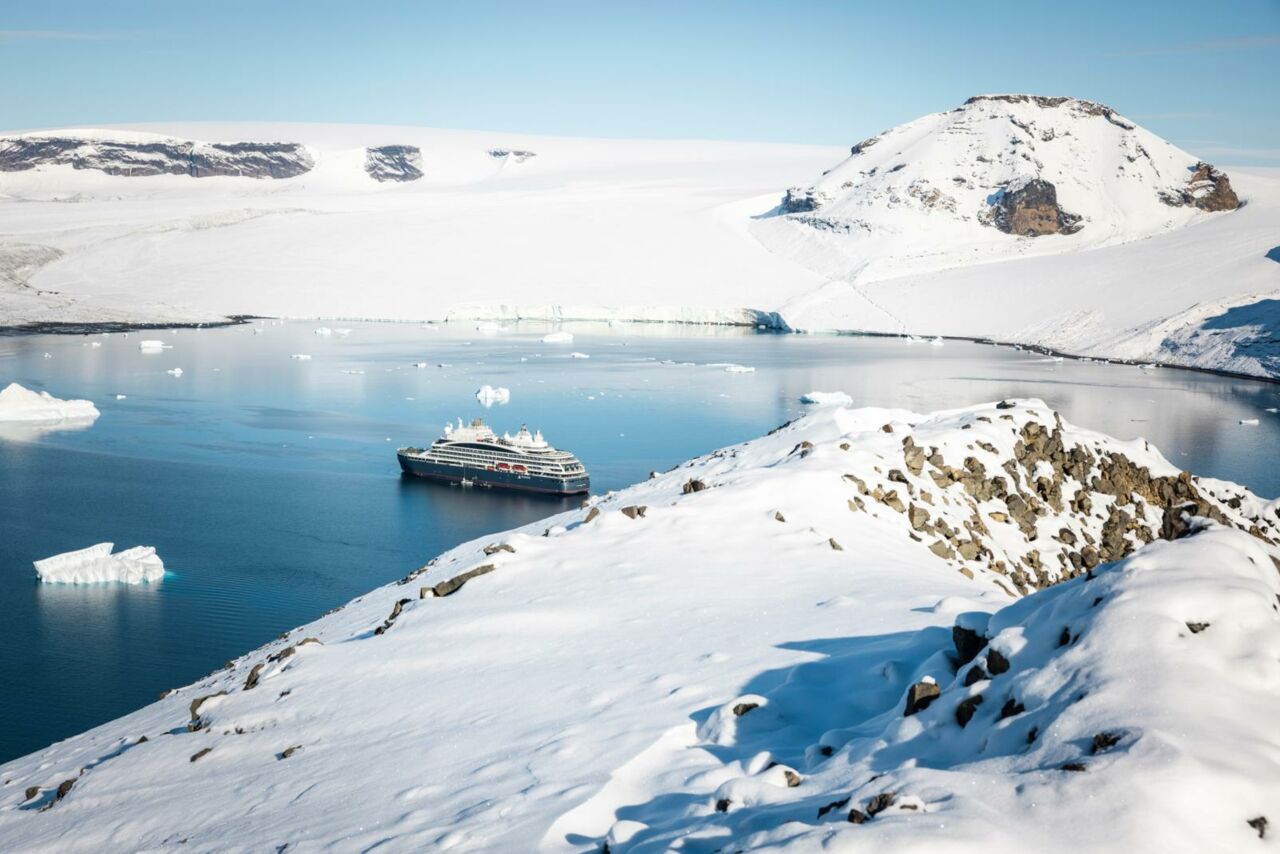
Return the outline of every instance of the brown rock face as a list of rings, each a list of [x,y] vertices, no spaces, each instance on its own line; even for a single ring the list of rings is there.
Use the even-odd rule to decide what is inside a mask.
[[[1186,187],[1171,191],[1165,191],[1160,194],[1161,201],[1171,206],[1191,206],[1210,212],[1234,210],[1241,206],[1239,198],[1231,186],[1228,176],[1207,162],[1201,161],[1195,165]]]
[[[1048,234],[1071,234],[1081,230],[1080,217],[1062,210],[1058,203],[1055,186],[1050,182],[1039,179],[1033,179],[1015,188],[1007,188],[998,195],[989,212],[991,224],[1003,232],[1020,236],[1040,236]]]

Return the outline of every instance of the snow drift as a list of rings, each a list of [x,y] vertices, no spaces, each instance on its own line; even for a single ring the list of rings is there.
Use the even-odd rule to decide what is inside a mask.
[[[100,414],[94,404],[87,400],[61,400],[44,391],[30,390],[15,382],[0,390],[0,422],[55,422],[71,420],[82,421],[96,419]]]
[[[1241,849],[1253,844],[1279,801],[1280,619],[1276,613],[1279,507],[1236,485],[1182,473],[1141,440],[1120,441],[1065,423],[1038,401],[1011,401],[928,415],[899,410],[823,408],[762,438],[725,448],[548,520],[465,544],[133,714],[0,768],[0,836],[15,849],[104,850],[126,839],[130,848],[306,848],[617,851],[778,849],[1076,851],[1083,847]]]
[[[153,547],[139,546],[113,554],[114,543],[104,542],[84,549],[60,554],[33,562],[40,581],[47,583],[85,584],[112,582],[131,584],[160,581],[164,574],[164,566]]]

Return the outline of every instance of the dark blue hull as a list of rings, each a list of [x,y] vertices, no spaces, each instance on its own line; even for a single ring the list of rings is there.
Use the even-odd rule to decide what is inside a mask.
[[[452,465],[410,457],[398,452],[398,458],[403,472],[410,475],[453,483],[459,483],[464,479],[480,486],[557,495],[568,495],[586,493],[589,489],[589,478],[586,474],[564,479],[532,474],[494,470],[462,465]]]

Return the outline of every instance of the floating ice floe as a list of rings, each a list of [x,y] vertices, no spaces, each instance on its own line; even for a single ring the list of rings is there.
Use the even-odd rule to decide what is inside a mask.
[[[127,395],[123,394],[116,394],[115,397],[116,400],[123,400],[127,398]]]
[[[724,367],[724,371],[730,373],[752,373],[756,371],[755,367],[736,364],[731,364]]]
[[[343,373],[349,375],[361,375],[365,374],[365,371],[360,369],[355,369],[351,370],[343,370]]]
[[[928,341],[932,346],[944,346],[944,341],[941,336],[936,336]]]
[[[319,327],[314,330],[314,334],[318,336],[330,336],[333,334],[333,330],[327,327]]]
[[[845,406],[852,405],[853,401],[851,397],[847,394],[842,392],[831,392],[811,391],[800,396],[800,402],[804,404],[815,405],[838,405]]]
[[[95,341],[91,342],[86,342],[83,346],[96,349],[102,346],[101,342]]]
[[[296,360],[311,360],[312,356],[308,354],[291,354],[290,358]]]
[[[100,414],[94,404],[87,400],[61,400],[44,391],[29,390],[15,382],[0,390],[0,422],[57,422],[69,420],[96,419]]]
[[[578,352],[572,352],[570,355],[571,358],[578,359],[588,359],[591,357],[589,355],[584,353]]]
[[[428,362],[415,362],[412,367],[419,368],[426,368],[430,366]]]
[[[44,359],[52,359],[53,357],[51,353],[46,352],[42,355]]]
[[[352,333],[352,329],[348,328],[334,328],[334,333],[342,337],[347,337]]]
[[[1276,413],[1280,412],[1280,408],[1276,408],[1272,407],[1274,408],[1267,408],[1265,411],[1269,413]]]
[[[475,394],[477,401],[487,409],[495,404],[506,405],[510,399],[510,393],[509,389],[501,387],[493,387],[486,384],[481,387]]]
[[[500,333],[509,331],[508,327],[498,323],[492,322],[482,322],[476,324],[475,329],[479,331]]]
[[[1240,425],[1249,426],[1256,426],[1260,424],[1260,420],[1256,418],[1250,419],[1240,419],[1239,422]]]
[[[167,344],[161,340],[155,339],[147,339],[139,342],[139,349],[144,352],[158,352],[167,349],[171,349],[172,345]]]
[[[574,337],[571,333],[563,331],[558,331],[544,336],[539,340],[543,343],[573,343]]]
[[[120,582],[130,584],[158,581],[164,576],[164,566],[154,547],[140,546],[113,554],[114,543],[105,542],[83,549],[64,553],[33,562],[41,583],[85,584],[109,582]]]
[[[183,375],[184,371],[180,367],[176,367],[165,372],[175,377],[179,377]]]

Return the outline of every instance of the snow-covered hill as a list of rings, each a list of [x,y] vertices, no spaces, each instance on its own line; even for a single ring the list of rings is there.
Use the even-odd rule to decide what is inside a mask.
[[[407,320],[561,318],[786,324],[794,328],[953,335],[1032,343],[1079,354],[1155,360],[1271,376],[1280,374],[1280,178],[1268,170],[1215,169],[1093,101],[1020,95],[979,97],[950,112],[925,117],[843,150],[816,146],[574,139],[400,127],[204,124],[10,134],[0,139],[0,326],[42,321],[193,321],[243,314]]]
[[[931,414],[826,407],[765,437],[721,450],[557,518],[468,544],[129,716],[0,768],[0,839],[18,851],[275,850],[653,851],[783,849],[896,851],[1246,850],[1277,819],[1280,694],[1280,502],[1265,502],[1236,485],[1184,475],[1142,441],[1122,442],[1066,424],[1036,400]]]

